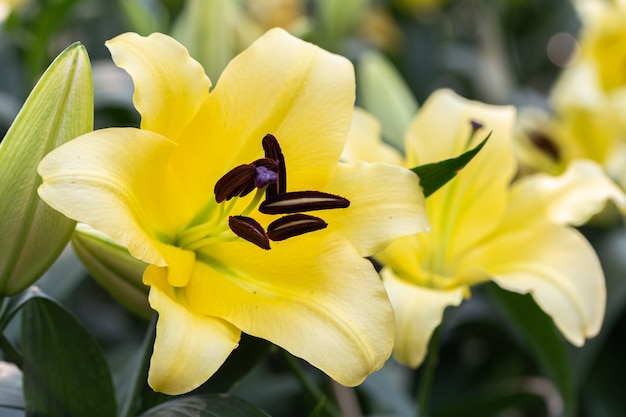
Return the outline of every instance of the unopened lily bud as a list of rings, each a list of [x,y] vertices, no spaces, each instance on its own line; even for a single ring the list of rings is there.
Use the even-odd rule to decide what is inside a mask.
[[[0,248],[0,296],[9,296],[22,291],[39,278],[57,258],[70,239],[75,223],[43,202],[36,193],[41,181],[36,167],[47,153],[58,146],[93,129],[93,91],[89,60],[83,45],[74,44],[61,53],[45,72],[29,96],[0,145]]]
[[[147,264],[131,256],[127,249],[117,244],[104,234],[99,232],[84,224],[78,224],[72,240],[74,250],[93,278],[115,299],[128,309],[141,317],[148,318],[152,315],[152,311],[148,303],[148,288],[142,282],[142,276]]]

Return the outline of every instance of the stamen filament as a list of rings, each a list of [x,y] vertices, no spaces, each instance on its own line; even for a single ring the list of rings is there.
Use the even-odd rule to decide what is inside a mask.
[[[257,190],[254,197],[250,202],[246,208],[239,214],[242,216],[247,216],[258,206],[261,199],[264,196],[265,190],[267,186],[262,188],[257,188]]]
[[[203,247],[208,246],[212,244],[219,243],[234,241],[239,237],[231,233],[226,234],[211,235],[199,240],[195,241],[184,248],[192,251],[200,249]]]

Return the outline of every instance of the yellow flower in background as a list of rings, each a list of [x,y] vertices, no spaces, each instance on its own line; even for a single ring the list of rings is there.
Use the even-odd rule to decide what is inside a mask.
[[[239,342],[241,332],[269,340],[324,371],[341,384],[356,385],[385,362],[391,353],[394,327],[392,309],[376,271],[366,257],[382,249],[395,238],[427,230],[425,208],[417,177],[407,170],[383,164],[338,163],[351,123],[355,90],[353,68],[349,62],[275,28],[230,62],[213,89],[201,66],[174,39],[157,33],[145,38],[129,32],[107,42],[115,62],[132,76],[135,85],[134,102],[142,117],[141,128],[109,128],[86,134],[49,154],[38,167],[43,180],[39,195],[55,209],[106,234],[137,258],[149,264],[142,279],[150,287],[149,304],[160,314],[148,381],[153,389],[172,394],[186,393],[203,383],[216,371]]]
[[[583,24],[579,37],[578,53],[560,75],[551,91],[549,99],[553,114],[533,110],[524,112],[523,123],[519,130],[521,162],[534,169],[549,172],[562,172],[570,161],[582,158],[594,161],[605,167],[607,174],[625,189],[626,185],[626,119],[623,114],[626,107],[626,72],[623,67],[626,60],[626,1],[579,0],[574,2]]]
[[[517,169],[512,149],[515,112],[511,107],[492,106],[463,99],[446,89],[435,92],[424,104],[405,135],[406,155],[402,165],[412,167],[453,157],[476,145],[491,131],[490,139],[474,159],[450,182],[427,198],[427,209],[432,227],[431,232],[398,239],[376,257],[383,265],[381,274],[395,312],[396,323],[395,358],[414,368],[423,361],[431,334],[440,323],[445,307],[458,305],[470,294],[471,286],[492,280],[504,289],[520,293],[531,293],[538,304],[553,320],[565,337],[576,346],[599,332],[605,308],[605,290],[603,274],[593,249],[578,231],[565,225],[583,223],[610,198],[624,198],[596,164],[585,161],[574,162],[563,176],[555,177],[544,174],[526,177],[510,186]],[[384,160],[393,164],[399,163],[401,157],[375,136],[380,129],[373,118],[358,112],[355,117],[348,145],[344,154],[345,159]]]

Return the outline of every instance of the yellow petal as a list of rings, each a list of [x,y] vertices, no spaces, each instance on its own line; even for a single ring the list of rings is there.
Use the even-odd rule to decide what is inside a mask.
[[[329,236],[313,233],[278,242],[272,242],[272,250],[265,251],[247,242],[238,241],[213,247],[208,254],[200,255],[197,270],[184,292],[192,308],[200,314],[222,317],[246,333],[269,340],[320,369],[341,384],[352,386],[361,383],[368,374],[380,368],[391,354],[393,339],[393,314],[381,282],[371,263],[360,257],[346,240],[334,234]]]
[[[177,188],[169,183],[175,179],[167,174],[168,159],[176,145],[164,137],[151,132],[130,128],[115,128],[92,132],[71,141],[49,153],[39,165],[39,172],[43,179],[39,194],[49,205],[71,218],[86,224],[106,234],[117,243],[128,248],[132,255],[148,263],[165,265],[162,253],[163,244],[159,237],[174,232],[184,216],[184,199],[171,193]]]
[[[154,390],[171,395],[176,395],[186,393],[198,387],[214,374],[238,345],[241,332],[229,323],[219,318],[195,314],[182,302],[177,297],[167,282],[167,272],[162,268],[150,264],[144,275],[144,281],[151,286],[149,297],[150,304],[159,314],[155,342],[148,377],[148,383]]]
[[[181,132],[207,98],[211,84],[202,67],[190,57],[186,49],[171,37],[157,33],[144,38],[135,33],[124,33],[106,43],[116,64],[128,72],[133,80],[135,88],[133,101],[142,118],[141,128],[155,132],[176,141],[180,139]]]
[[[403,159],[400,153],[396,149],[382,141],[381,132],[381,126],[376,118],[364,110],[355,107],[351,126],[347,142],[342,155],[343,160],[351,162],[361,161],[372,162],[383,162],[399,166],[403,165]]]
[[[593,249],[580,233],[574,229],[547,223],[511,231],[497,236],[468,256],[464,261],[469,265],[481,265],[493,278],[498,285],[505,289],[523,294],[531,293],[537,303],[554,321],[557,327],[570,342],[579,346],[583,344],[585,339],[596,335],[601,327],[605,309],[606,295],[603,272]]]
[[[396,276],[390,268],[384,268],[381,273],[385,287],[387,291],[394,310],[396,325],[396,330],[394,350],[394,357],[400,362],[414,368],[419,367],[427,353],[428,343],[434,331],[441,322],[445,308],[449,306],[458,306],[463,300],[464,289],[461,288],[449,291],[442,291],[410,284]]]
[[[513,107],[488,105],[463,99],[448,90],[438,90],[426,101],[411,126],[406,138],[408,165],[412,166],[435,162],[460,155],[492,132],[488,142],[473,160],[451,181],[427,199],[428,213],[435,239],[442,239],[436,245],[445,249],[451,259],[496,228],[505,211],[509,184],[516,170],[512,144],[515,113]],[[474,135],[472,142],[468,143],[472,131],[471,120],[482,123],[484,127]]]
[[[370,256],[382,250],[395,239],[430,230],[423,193],[417,176],[409,170],[400,167],[379,163],[368,163],[361,162],[352,164],[339,164],[325,191],[345,197],[350,201],[350,206],[345,209],[330,210],[319,214],[329,223],[329,230],[338,232],[349,240],[362,256]]]
[[[605,173],[601,166],[591,160],[575,160],[570,163],[566,171],[561,175],[556,177],[545,174],[535,174],[521,179],[514,184],[511,191],[510,213],[507,224],[516,223],[526,224],[533,219],[537,221],[548,220],[555,223],[565,225],[582,225],[593,215],[601,211],[608,200],[615,202],[622,210],[626,209],[626,196]]]
[[[431,254],[430,242],[429,235],[434,232],[403,237],[395,240],[384,250],[373,257],[380,263],[393,269],[395,273],[407,279],[420,276]]]
[[[268,133],[274,134],[280,143],[285,156],[288,175],[288,190],[319,189],[328,179],[342,151],[350,124],[355,94],[353,67],[347,59],[330,53],[290,35],[282,29],[273,29],[260,38],[246,50],[232,60],[222,74],[205,107],[185,132],[186,139],[177,156],[177,171],[194,173],[185,176],[189,178],[200,178],[198,184],[215,183],[217,179],[237,165],[250,162],[262,156],[261,140]]]

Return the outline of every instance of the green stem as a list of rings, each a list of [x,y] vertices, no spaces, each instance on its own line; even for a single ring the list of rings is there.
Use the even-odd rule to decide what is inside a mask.
[[[11,362],[21,369],[23,362],[23,358],[21,354],[17,349],[6,337],[3,332],[0,332],[0,348],[4,353],[6,359]]]
[[[296,377],[304,389],[314,401],[318,404],[323,401],[324,407],[328,413],[334,417],[341,417],[341,414],[337,408],[330,402],[325,400],[326,396],[319,388],[305,373],[298,362],[297,359],[287,352],[282,349],[282,353],[285,360],[290,369]]]
[[[434,332],[429,343],[426,361],[423,366],[423,370],[418,391],[417,417],[426,417],[428,412],[429,402],[431,394],[434,377],[439,358],[440,328],[437,328]]]
[[[154,314],[149,324],[141,346],[138,355],[141,355],[136,362],[136,366],[132,376],[132,385],[119,414],[120,417],[133,417],[141,411],[143,399],[142,394],[146,386],[147,377],[150,359],[152,353],[156,332],[156,328],[157,314]]]

